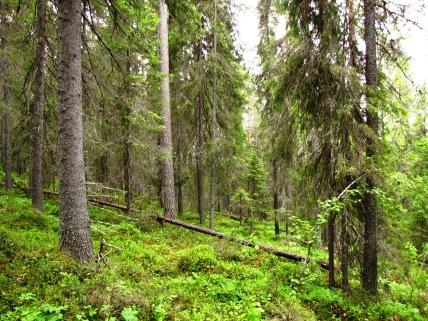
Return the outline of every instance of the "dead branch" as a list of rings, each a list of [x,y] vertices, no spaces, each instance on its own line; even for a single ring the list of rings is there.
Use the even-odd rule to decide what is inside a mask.
[[[160,222],[165,222],[191,230],[219,238],[224,239],[246,246],[254,248],[259,251],[273,254],[279,257],[282,257],[293,261],[300,262],[305,262],[306,258],[302,256],[290,253],[277,249],[264,245],[258,245],[253,242],[249,240],[241,239],[231,236],[212,230],[202,227],[183,222],[178,220],[163,216],[158,216],[157,219]],[[317,263],[322,269],[329,270],[328,263],[320,261],[317,261]]]

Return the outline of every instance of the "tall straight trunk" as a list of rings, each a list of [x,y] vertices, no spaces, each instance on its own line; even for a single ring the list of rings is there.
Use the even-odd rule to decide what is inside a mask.
[[[282,195],[284,211],[285,220],[284,224],[285,226],[285,233],[288,237],[289,233],[289,212],[287,207],[287,203],[289,198],[290,192],[290,185],[289,180],[287,180],[282,191]]]
[[[349,64],[356,72],[360,72],[361,68],[359,64],[359,51],[357,45],[355,26],[356,24],[355,20],[354,7],[354,0],[346,0],[346,18],[348,27],[347,32],[348,36],[347,37],[348,48]],[[364,122],[360,106],[359,98],[353,101],[353,116],[357,123],[362,124]]]
[[[183,213],[183,185],[181,182],[178,186],[177,193],[177,199],[178,197],[177,204],[177,209],[178,215],[182,215]]]
[[[288,237],[289,234],[289,215],[287,210],[285,213],[285,232]]]
[[[125,128],[124,151],[123,159],[124,163],[124,176],[125,198],[127,210],[129,214],[131,211],[132,194],[131,181],[131,150],[132,146],[131,139],[131,125],[128,117],[126,117],[125,124]]]
[[[210,172],[209,193],[209,197],[210,201],[209,203],[210,207],[209,212],[209,227],[210,229],[214,229],[215,223],[215,211],[216,191],[216,183],[217,185],[216,178],[216,172],[214,160],[212,157],[210,164]]]
[[[177,144],[176,155],[176,161],[177,189],[177,214],[179,215],[183,214],[183,188],[182,167],[182,159],[181,148],[181,144]],[[179,126],[176,127],[178,127],[178,131],[180,131]],[[177,136],[181,137],[180,135]]]
[[[342,285],[342,289],[345,291],[349,291],[349,244],[348,221],[348,210],[345,208],[343,211],[341,218],[341,273],[342,277],[341,281]]]
[[[155,183],[156,189],[157,198],[159,203],[159,207],[163,208],[163,202],[162,183],[162,161],[159,159],[157,162],[157,171],[158,173],[157,178]],[[161,148],[161,135],[160,133],[157,137],[157,145],[160,150]]]
[[[335,247],[335,216],[337,216],[333,213],[329,215],[327,225],[327,233],[328,247],[329,269],[329,276],[328,280],[329,284],[330,287],[334,287],[336,285],[335,282],[335,261],[334,257]]]
[[[204,145],[203,120],[204,98],[204,93],[202,84],[201,83],[199,90],[196,107],[195,116],[197,136],[196,145],[196,172],[197,194],[197,201],[199,218],[199,222],[201,225],[205,224],[205,205],[204,182]],[[196,47],[195,52],[198,61],[202,61],[202,41],[200,41]]]
[[[216,184],[216,177],[215,164],[213,160],[212,159],[210,166],[210,186],[209,184],[210,192],[210,202],[209,223],[209,227],[210,229],[214,229],[215,221],[215,212],[214,214],[215,208],[215,204]]]
[[[217,212],[221,212],[221,198],[220,191],[221,190],[217,189]]]
[[[159,5],[160,20],[159,29],[159,33],[161,45],[160,52],[162,80],[161,88],[162,100],[162,114],[164,129],[161,138],[162,157],[163,157],[161,166],[162,170],[162,183],[163,203],[166,216],[174,218],[176,217],[176,210],[174,182],[172,132],[171,121],[170,98],[169,67],[168,29],[168,7],[165,0],[160,0]]]
[[[224,197],[224,208],[227,210],[229,210],[230,206],[230,196],[228,191]]]
[[[37,44],[36,49],[36,69],[35,76],[34,99],[32,109],[32,136],[31,159],[32,163],[31,174],[31,186],[32,206],[41,211],[43,210],[43,178],[42,174],[44,135],[44,115],[43,117],[45,79],[46,49],[45,35],[46,25],[46,16],[47,0],[37,0],[37,12],[36,35]]]
[[[97,158],[96,163],[96,171],[97,175],[96,175],[98,182],[109,186],[109,151],[103,147],[101,155]],[[109,132],[110,121],[108,113],[107,114],[104,105],[102,108],[101,118],[105,126],[102,126],[100,130],[101,141],[105,143],[109,141],[110,137]],[[85,34],[83,31],[83,35]]]
[[[59,43],[58,111],[59,121],[59,165],[60,187],[60,242],[61,248],[70,254],[73,258],[83,261],[87,261],[93,258],[93,252],[91,238],[89,217],[87,212],[84,165],[83,142],[82,101],[81,49],[81,17],[82,5],[81,1],[71,0],[59,0],[59,9],[58,25]]]
[[[366,141],[367,147],[366,152],[369,160],[376,156],[376,139],[378,135],[379,123],[375,108],[376,102],[375,91],[378,85],[377,72],[376,35],[376,0],[364,0],[364,25],[365,33],[364,37],[366,46],[366,63],[365,67],[367,111],[367,126],[371,129],[372,133],[368,135]],[[362,277],[363,288],[371,293],[377,293],[377,243],[378,215],[377,202],[375,196],[370,192],[375,186],[375,182],[373,174],[369,174],[366,181],[368,190],[363,197],[363,201],[364,211],[363,215],[364,223],[364,239]]]
[[[3,92],[3,103],[2,126],[2,139],[3,147],[2,145],[3,168],[5,173],[4,186],[7,190],[12,188],[12,175],[11,177],[12,168],[11,145],[12,147],[11,130],[11,92],[9,74],[8,44],[7,39],[7,34],[9,27],[8,19],[6,15],[8,9],[8,5],[3,3],[3,0],[0,4],[0,25],[1,59],[0,64]]]
[[[355,27],[354,6],[354,0],[346,0],[346,14],[347,24],[348,28],[347,29],[348,37],[347,35],[347,40],[349,48],[349,53],[350,65],[355,68],[358,68],[358,51],[356,37]]]
[[[176,130],[176,136],[175,157],[175,176],[176,174],[175,182],[176,186],[175,187],[176,191],[177,209],[177,215],[180,216],[183,212],[183,186],[184,182],[182,170],[182,161],[181,138],[182,138],[181,131],[181,127],[179,122],[175,122]]]
[[[341,250],[341,283],[342,289],[346,292],[350,292],[349,279],[349,244],[350,240],[349,235],[349,225],[348,227],[349,216],[348,209],[344,208],[341,217],[341,232],[340,236]],[[355,29],[354,0],[346,0],[346,10],[347,30],[348,38],[347,36],[348,48],[349,64],[357,73],[360,68],[358,61],[358,52]],[[363,119],[361,112],[360,103],[356,99],[352,102],[353,108],[353,117],[358,124],[363,124]],[[349,148],[345,156],[350,161],[352,161],[351,150],[350,152]],[[350,184],[354,179],[348,179]]]
[[[329,271],[329,276],[328,281],[330,287],[336,287],[335,274],[335,248],[336,234],[335,227],[336,213],[330,213],[327,222],[327,233],[328,249]],[[336,188],[334,173],[334,167],[333,163],[335,157],[333,149],[334,144],[333,131],[333,111],[330,105],[329,114],[329,131],[328,135],[329,153],[330,154],[329,161],[330,162],[329,169],[329,181],[330,188],[333,192]]]
[[[215,210],[216,182],[216,167],[215,169],[216,159],[215,151],[216,147],[215,145],[217,126],[216,118],[217,98],[217,76],[214,70],[213,91],[213,98],[211,122],[211,137],[212,149],[210,165],[210,202],[209,225],[209,229],[214,229],[215,220],[215,216],[214,212]],[[214,33],[214,43],[213,47],[214,58],[217,59],[217,33],[216,29],[217,19],[217,0],[214,0],[214,27],[213,25]]]
[[[251,197],[252,199],[251,186],[251,180],[249,176],[247,179],[247,189],[248,193],[251,193]],[[248,206],[247,209],[247,219],[250,219],[252,214],[251,207],[252,206]]]
[[[277,161],[275,158],[272,163],[272,176],[273,180],[272,184],[273,194],[273,199],[274,219],[274,223],[275,235],[279,235],[280,233],[279,218],[278,220],[279,203],[278,182],[278,170]]]
[[[130,105],[130,83],[129,78],[131,71],[130,55],[129,50],[126,55],[126,74],[124,86],[124,91],[125,95],[123,123],[125,133],[124,134],[124,152],[123,156],[124,168],[124,178],[125,200],[128,213],[131,213],[132,194],[132,190],[131,159],[131,151],[132,147],[131,136],[131,123],[130,119],[132,115],[132,109]]]
[[[107,183],[108,175],[108,154],[105,152],[103,152],[98,158],[96,162],[97,175],[96,176],[99,183],[105,184]]]
[[[16,161],[15,168],[16,172],[18,175],[22,175],[24,173],[25,169],[25,162],[23,156],[22,146],[16,146],[15,157],[15,163]],[[13,165],[12,166],[13,168]]]

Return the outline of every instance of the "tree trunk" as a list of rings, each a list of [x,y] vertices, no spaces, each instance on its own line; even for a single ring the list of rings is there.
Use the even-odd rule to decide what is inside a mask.
[[[199,223],[204,226],[205,222],[205,206],[204,183],[204,152],[203,147],[204,143],[203,126],[204,93],[202,83],[199,89],[195,115],[197,136],[196,145],[196,170],[197,192],[197,200],[199,219]],[[202,60],[202,42],[201,40],[196,48],[196,54],[198,61]]]
[[[45,32],[46,28],[46,16],[47,0],[38,0],[37,5],[37,12],[36,35],[37,42],[36,51],[36,68],[35,77],[34,100],[32,108],[32,123],[31,156],[32,163],[31,176],[31,186],[32,206],[41,211],[43,210],[43,176],[42,176],[44,128],[44,118],[43,114],[44,106],[44,93],[46,54]]]
[[[367,137],[367,158],[372,159],[376,154],[376,140],[378,133],[378,119],[375,108],[377,98],[373,96],[378,84],[377,75],[376,32],[376,15],[375,11],[376,5],[376,0],[364,0],[364,21],[365,33],[364,37],[366,46],[366,64],[365,68],[367,108],[367,124],[372,132]],[[375,187],[373,174],[370,173],[367,178],[367,187],[368,191],[363,195],[363,203],[364,211],[363,215],[364,223],[364,243],[363,256],[362,279],[363,288],[371,293],[377,293],[377,243],[378,213],[376,198],[370,191]]]
[[[102,183],[103,184],[107,184],[108,176],[108,154],[104,151],[97,159],[96,163],[97,175],[96,175],[98,182]]]
[[[156,182],[155,182],[157,198],[159,203],[159,207],[162,208],[163,208],[163,202],[162,181],[162,161],[159,159],[157,162],[157,170],[158,174],[156,178]],[[160,150],[161,148],[161,134],[157,135],[157,145]]]
[[[182,156],[181,145],[179,141],[176,146],[176,167],[175,171],[176,177],[176,187],[177,193],[176,191],[177,199],[177,214],[179,215],[183,214],[183,187],[182,166]],[[181,141],[181,128],[177,122],[177,130],[176,128],[177,135],[177,139]]]
[[[93,254],[90,230],[90,223],[86,205],[85,174],[84,169],[82,109],[81,43],[81,12],[82,2],[73,0],[60,0],[59,5],[58,30],[60,47],[59,52],[58,103],[59,129],[59,165],[60,187],[60,242],[61,248],[70,254],[73,258],[83,261],[87,261],[93,258]]]
[[[177,187],[177,199],[178,197],[177,204],[177,209],[178,215],[182,215],[183,213],[183,185],[180,181]]]
[[[275,235],[279,235],[280,233],[280,229],[278,215],[279,207],[278,183],[277,174],[278,174],[277,161],[273,159],[272,166],[272,172],[273,170],[272,176],[273,180],[272,184],[273,194],[273,201],[274,217],[274,221]]]
[[[287,210],[286,208],[285,217],[285,232],[288,237],[289,234],[289,215]]]
[[[131,177],[131,150],[132,146],[130,134],[131,128],[130,130],[131,125],[128,117],[126,117],[125,124],[125,130],[124,153],[124,159],[123,157],[124,165],[124,175],[125,199],[128,213],[132,212],[131,211],[132,196]]]
[[[221,210],[221,198],[220,191],[221,190],[217,189],[217,212],[219,212],[220,214]]]
[[[240,223],[242,223],[243,213],[242,195],[240,195],[239,200],[239,219]]]
[[[9,24],[6,15],[9,7],[1,1],[0,10],[1,17],[0,18],[0,37],[2,53],[0,68],[1,68],[4,106],[3,105],[2,126],[2,141],[3,145],[2,152],[4,173],[5,173],[4,186],[7,190],[12,188],[12,178],[11,174],[12,170],[12,164],[11,147],[12,143],[11,134],[11,92],[9,76],[8,46],[7,37],[7,33],[9,30]]]
[[[209,223],[209,227],[210,229],[214,229],[215,221],[215,217],[214,213],[215,209],[215,193],[216,179],[215,166],[214,161],[211,161],[210,168],[210,186],[209,184],[210,192],[210,202]]]
[[[344,208],[341,219],[341,282],[342,288],[345,292],[349,292],[350,288],[349,283],[349,237],[348,224],[349,216],[348,209]],[[347,36],[349,62],[350,66],[355,69],[356,72],[360,72],[359,57],[359,52],[357,46],[355,27],[354,0],[346,0],[346,14],[348,29],[347,27],[348,38]],[[353,117],[358,124],[363,124],[363,119],[359,101],[354,100],[352,103],[353,107]],[[348,160],[352,161],[351,151],[349,148],[345,155]]]
[[[130,119],[132,115],[132,109],[130,105],[131,104],[130,89],[131,84],[129,79],[131,71],[130,54],[127,50],[126,59],[126,74],[124,86],[125,99],[124,104],[124,111],[123,124],[125,133],[124,134],[124,152],[123,156],[124,168],[124,177],[125,199],[126,204],[128,213],[131,213],[132,193],[132,185],[131,162],[131,151],[132,147],[131,136],[131,123]]]
[[[229,193],[228,191],[224,197],[224,205],[223,205],[225,209],[225,210],[229,210],[230,206],[230,198]]]
[[[341,265],[342,283],[342,287],[345,292],[349,291],[349,245],[348,222],[348,212],[346,208],[343,211],[341,219]]]
[[[160,0],[159,5],[160,20],[159,29],[159,33],[161,46],[160,50],[162,81],[161,87],[162,103],[162,115],[164,128],[161,139],[162,157],[162,184],[163,202],[165,214],[169,217],[176,218],[175,188],[174,181],[173,157],[172,136],[170,101],[169,65],[168,31],[168,7],[165,0]]]
[[[216,73],[214,70],[213,91],[213,97],[211,125],[211,138],[212,148],[211,152],[210,173],[210,203],[209,224],[209,228],[213,230],[215,223],[215,214],[214,216],[215,207],[216,185],[217,185],[216,178],[216,157],[215,152],[216,146],[215,146],[217,126],[216,116],[217,100],[217,80]],[[215,59],[217,58],[217,34],[216,30],[217,18],[217,0],[214,0],[214,24],[213,28],[214,38],[213,51]]]
[[[15,167],[16,173],[19,175],[23,175],[26,169],[25,166],[25,160],[22,154],[23,154],[22,147],[24,146],[16,146],[15,144],[16,148],[15,153],[15,157],[14,157],[16,162]],[[12,163],[12,167],[13,169],[13,165]]]
[[[335,252],[334,254],[335,248],[335,219],[336,215],[334,214],[330,214],[328,218],[327,227],[328,252],[329,264],[329,286],[331,287],[335,287],[335,262],[334,258]]]
[[[363,196],[362,202],[364,202],[363,208],[364,230],[363,262],[362,271],[362,280],[363,288],[369,292],[374,294],[377,293],[377,230],[378,222],[376,198],[370,192],[366,192]],[[375,186],[371,178],[367,178],[367,187],[368,191],[372,190]]]

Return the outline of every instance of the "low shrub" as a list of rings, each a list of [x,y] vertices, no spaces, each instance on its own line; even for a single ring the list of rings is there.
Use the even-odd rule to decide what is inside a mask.
[[[215,270],[218,265],[218,260],[215,252],[211,246],[207,245],[198,245],[189,249],[182,250],[179,254],[178,269],[183,272],[192,272],[207,271],[211,271]]]

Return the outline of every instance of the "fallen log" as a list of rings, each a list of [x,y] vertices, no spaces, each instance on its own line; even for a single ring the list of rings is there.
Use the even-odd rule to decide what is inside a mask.
[[[194,231],[198,232],[219,238],[228,240],[235,243],[254,248],[260,251],[270,253],[275,255],[281,257],[294,261],[301,262],[310,262],[305,257],[287,252],[264,245],[258,245],[253,242],[249,240],[242,239],[202,227],[195,225],[183,222],[178,220],[163,216],[157,216],[157,220],[162,223],[165,222],[188,229]],[[317,261],[317,263],[322,269],[328,270],[329,268],[328,263],[321,261]]]
[[[191,230],[212,236],[223,239],[249,247],[254,248],[259,251],[268,253],[294,261],[299,262],[310,262],[310,260],[305,257],[287,252],[264,245],[258,245],[253,242],[249,240],[242,239],[222,233],[202,227],[195,225],[183,222],[178,220],[163,216],[156,216],[156,219],[161,223],[165,222]],[[124,206],[107,202],[90,199],[88,199],[89,202],[122,210],[123,211],[127,211],[127,208]],[[329,270],[329,266],[327,262],[320,261],[316,261],[319,267],[326,270]],[[44,191],[45,195],[59,196],[59,193],[54,192]],[[26,193],[29,193],[30,189],[20,186],[17,187]],[[136,211],[134,208],[132,211]],[[131,219],[134,220],[139,220],[137,219]]]
[[[104,201],[99,200],[92,198],[88,198],[88,202],[104,206],[106,206],[118,209],[123,211],[126,212],[128,211],[127,207],[122,205]],[[60,193],[48,191],[44,191],[42,192],[46,195],[54,196],[58,197]],[[18,189],[22,190],[24,193],[29,194],[31,190],[27,188],[22,186],[17,185]],[[135,209],[131,209],[132,213],[137,211]]]
[[[100,205],[106,206],[118,209],[123,211],[126,212],[128,211],[127,207],[122,205],[112,203],[98,200],[94,199],[88,199],[88,202],[94,203]],[[136,212],[136,210],[135,209],[131,209],[131,212]]]

